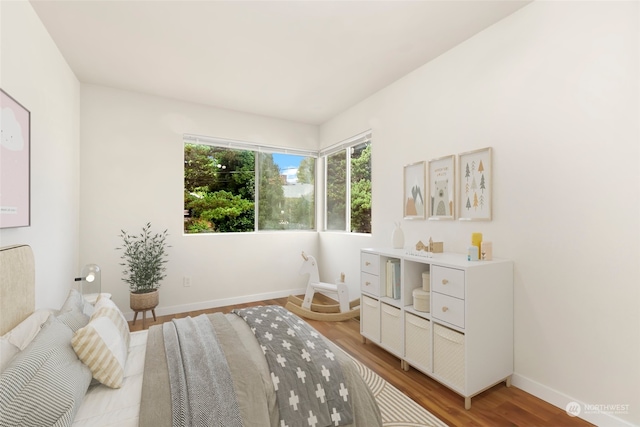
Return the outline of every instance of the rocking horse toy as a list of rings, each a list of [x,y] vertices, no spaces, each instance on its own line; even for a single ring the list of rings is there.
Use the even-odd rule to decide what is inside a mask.
[[[293,295],[288,297],[288,301],[285,307],[290,311],[298,315],[312,320],[329,321],[344,321],[359,316],[360,312],[359,306],[361,301],[357,299],[350,301],[348,299],[348,289],[344,281],[344,274],[341,274],[340,281],[335,284],[320,282],[318,268],[315,258],[302,252],[303,263],[299,274],[309,274],[309,280],[307,286],[305,295],[303,300]],[[319,291],[333,293],[337,294],[339,304],[315,304],[312,302],[314,294]]]

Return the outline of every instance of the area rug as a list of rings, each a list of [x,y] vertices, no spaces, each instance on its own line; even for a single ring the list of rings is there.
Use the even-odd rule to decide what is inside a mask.
[[[360,362],[352,358],[356,364],[361,375],[373,393],[381,411],[383,426],[388,427],[447,427],[447,425],[396,388]]]

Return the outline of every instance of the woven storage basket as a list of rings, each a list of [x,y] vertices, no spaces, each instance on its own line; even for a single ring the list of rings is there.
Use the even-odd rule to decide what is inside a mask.
[[[432,372],[431,355],[431,321],[417,316],[410,313],[406,313],[405,318],[405,338],[406,358],[411,362],[421,369]]]
[[[465,338],[464,334],[458,332],[435,323],[433,332],[434,334],[434,373],[445,379],[458,388],[463,389],[465,380],[464,352]]]
[[[379,301],[363,295],[362,297],[361,314],[361,325],[362,331],[378,343],[380,338],[380,305]]]
[[[160,291],[156,290],[151,292],[145,293],[130,293],[130,308],[134,310],[150,310],[155,308],[159,303],[159,292]]]
[[[381,343],[387,346],[394,351],[398,353],[402,353],[402,336],[401,309],[383,303],[381,306]]]

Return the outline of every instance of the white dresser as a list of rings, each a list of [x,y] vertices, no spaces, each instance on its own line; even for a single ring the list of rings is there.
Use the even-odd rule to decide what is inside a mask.
[[[361,335],[399,358],[405,371],[412,366],[458,393],[465,398],[465,408],[470,409],[472,397],[503,380],[509,387],[513,370],[513,264],[510,260],[495,259],[491,261],[467,261],[466,255],[449,253],[434,254],[431,258],[406,254],[404,249],[362,249],[361,254]],[[387,270],[388,261],[400,261],[400,296],[396,299],[386,296]],[[414,308],[413,289],[423,288],[423,273],[429,273],[429,287],[430,312],[419,311]]]

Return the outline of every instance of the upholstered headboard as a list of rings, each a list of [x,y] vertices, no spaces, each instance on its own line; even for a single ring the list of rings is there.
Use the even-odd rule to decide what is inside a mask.
[[[14,245],[0,248],[0,335],[3,335],[14,327],[34,311],[35,307],[35,264],[33,252],[29,245]]]

